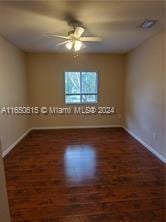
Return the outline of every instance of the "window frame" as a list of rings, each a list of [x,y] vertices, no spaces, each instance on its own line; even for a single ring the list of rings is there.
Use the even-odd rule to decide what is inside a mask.
[[[64,103],[67,105],[91,105],[98,104],[99,92],[99,77],[98,72],[93,70],[94,71],[64,71]],[[80,74],[80,82],[82,82],[82,73],[91,72],[97,73],[96,74],[96,91],[98,92],[94,93],[76,93],[72,94],[70,93],[66,93],[65,88],[65,73],[67,73],[68,72],[79,72]],[[81,102],[67,103],[66,100],[66,96],[71,96],[74,95],[79,95],[81,97],[84,95],[95,95],[96,97],[96,101],[94,102]],[[80,90],[81,92],[82,90],[82,85],[81,83]]]

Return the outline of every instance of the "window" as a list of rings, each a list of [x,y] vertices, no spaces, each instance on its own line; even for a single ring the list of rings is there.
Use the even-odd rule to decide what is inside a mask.
[[[93,103],[97,103],[98,95],[97,77],[97,73],[95,72],[65,72],[65,103],[68,104],[76,104],[76,103],[80,104]]]

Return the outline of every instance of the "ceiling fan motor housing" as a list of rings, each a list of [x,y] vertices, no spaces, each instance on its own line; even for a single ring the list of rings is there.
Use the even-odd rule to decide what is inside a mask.
[[[81,22],[77,20],[72,20],[69,22],[70,23],[68,24],[74,28],[74,31],[77,27],[81,27],[85,29],[85,28],[82,22]]]
[[[68,32],[69,37],[71,34],[74,34],[74,30],[72,30]]]

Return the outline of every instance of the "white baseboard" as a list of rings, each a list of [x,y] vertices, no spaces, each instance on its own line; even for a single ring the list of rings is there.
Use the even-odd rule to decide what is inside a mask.
[[[2,152],[2,156],[3,158],[18,144],[31,130],[32,129],[28,129],[27,131],[22,134],[19,138],[6,149],[4,149],[6,150]]]
[[[124,126],[123,125],[123,129],[127,132],[139,142],[146,148],[154,155],[159,159],[166,164],[166,158],[165,158],[152,147],[150,146],[141,139],[136,135]]]
[[[40,130],[55,129],[79,129],[94,128],[123,128],[123,126],[121,125],[85,125],[81,126],[48,126],[36,127],[32,127],[31,130]]]
[[[122,129],[122,125],[88,125],[84,126],[56,126],[40,127],[33,127],[29,129],[24,133],[13,143],[4,151],[3,150],[2,157],[5,157],[19,142],[32,130],[40,130],[55,129],[74,129],[89,128],[116,128],[121,127]]]
[[[33,127],[29,129],[23,134],[12,144],[4,151],[3,150],[2,156],[5,157],[20,141],[32,130],[39,130],[56,129],[77,129],[94,128],[122,128],[138,141],[153,154],[159,159],[166,164],[166,158],[164,158],[161,154],[154,150],[154,148],[153,148],[147,144],[141,139],[128,129],[125,127],[121,125],[85,125],[83,126],[59,126],[41,127]]]

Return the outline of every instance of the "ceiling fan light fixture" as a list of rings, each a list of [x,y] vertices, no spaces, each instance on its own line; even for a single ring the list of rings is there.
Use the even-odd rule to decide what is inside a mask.
[[[72,41],[68,41],[65,46],[66,46],[67,49],[70,50],[72,49],[73,43]]]
[[[78,40],[77,39],[74,43],[74,49],[75,51],[79,51],[80,50],[82,46],[82,42]]]

